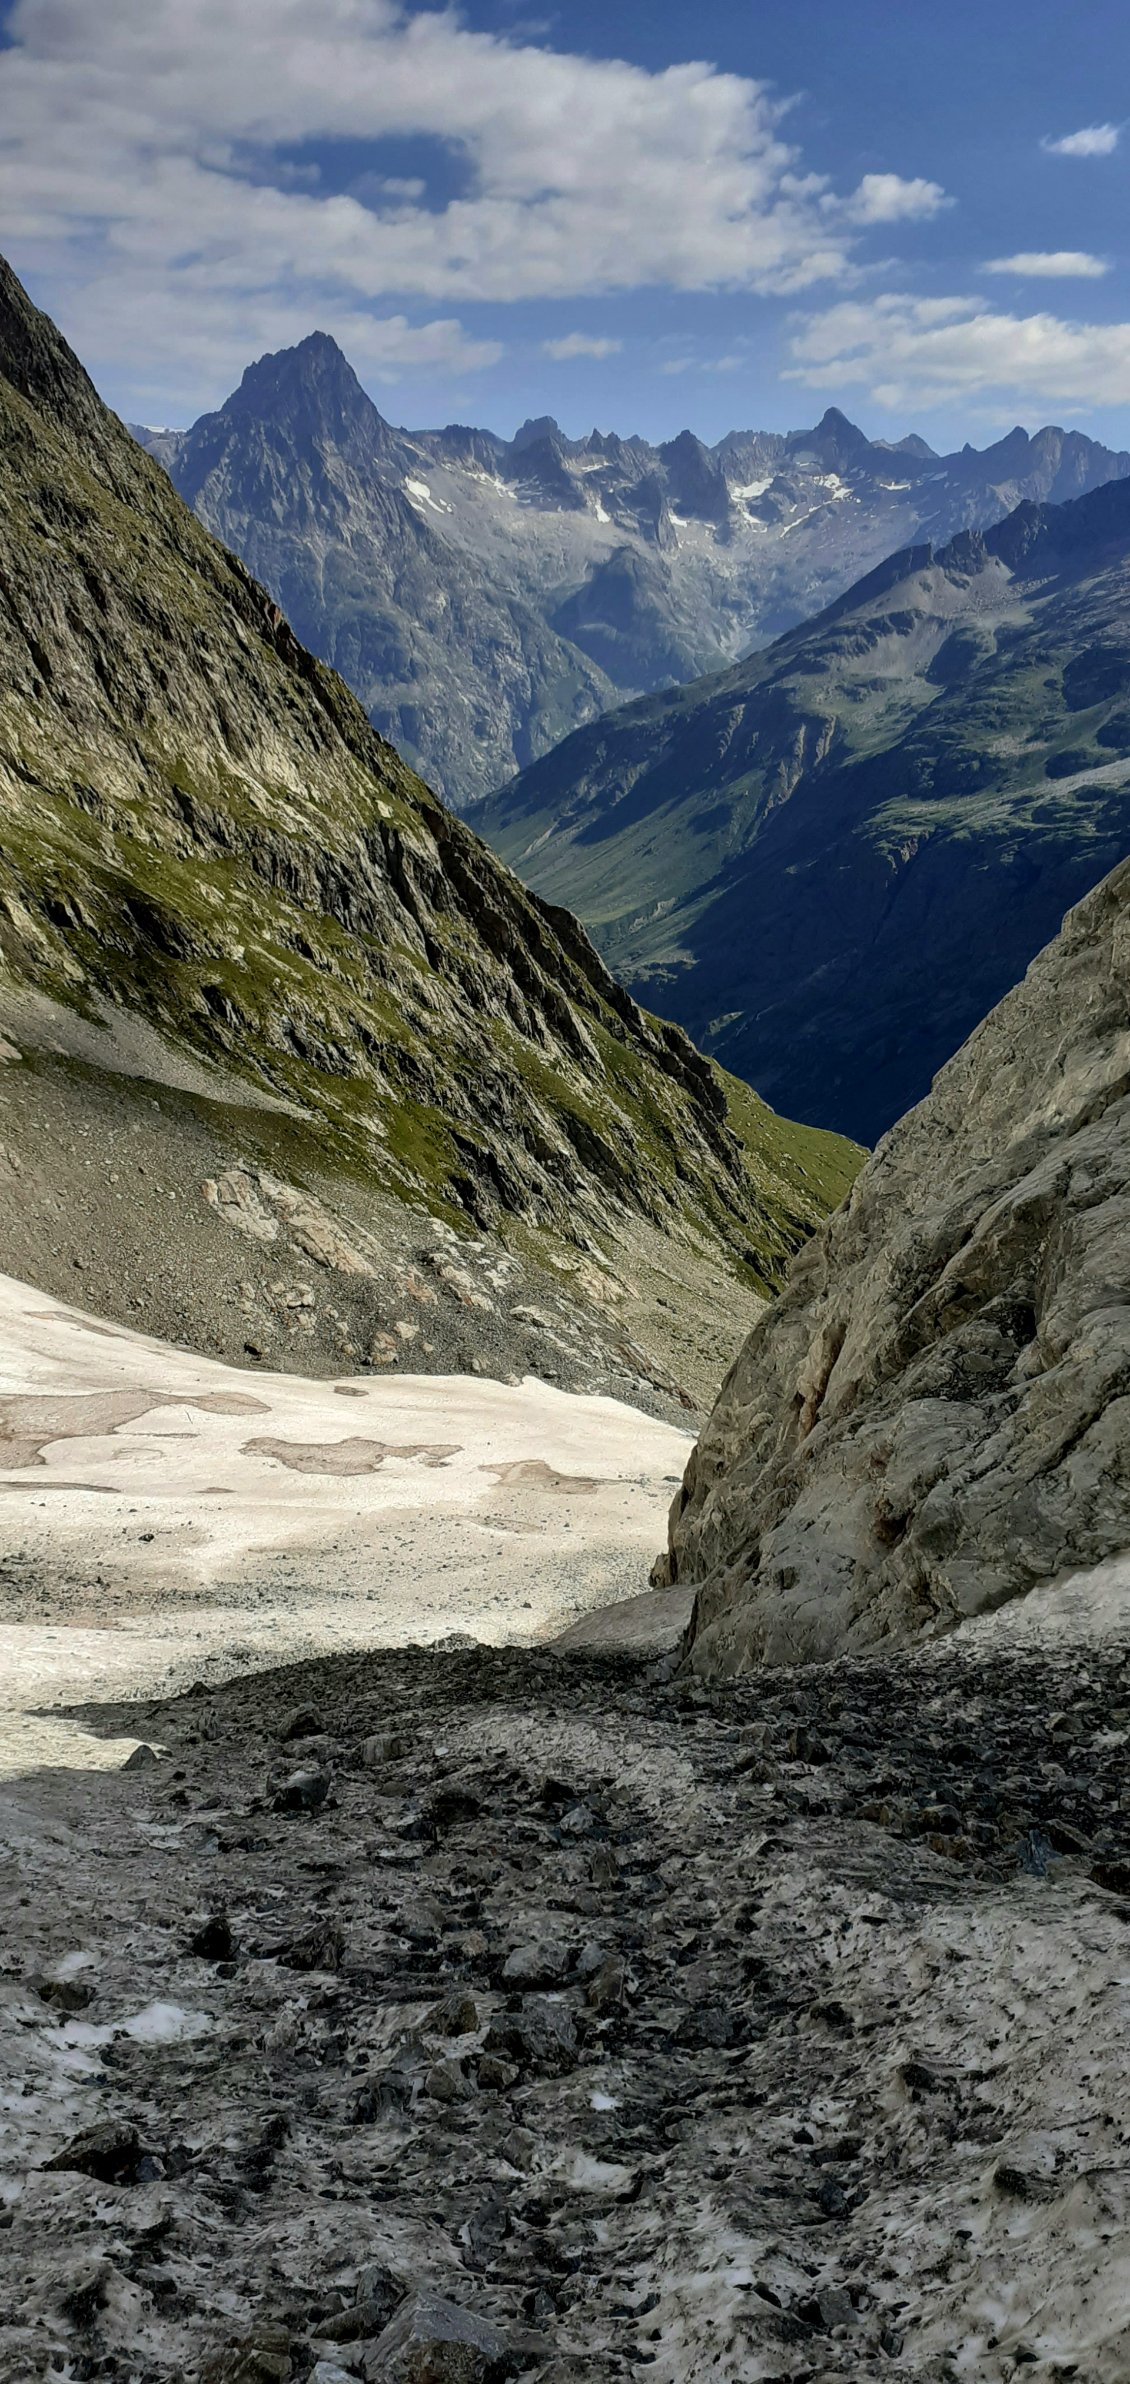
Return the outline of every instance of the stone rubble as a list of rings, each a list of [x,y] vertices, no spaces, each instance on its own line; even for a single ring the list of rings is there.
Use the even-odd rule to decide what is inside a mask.
[[[0,1803],[0,1873],[9,1920],[0,1965],[0,2371],[6,2383],[257,2384],[608,2384],[646,2369],[659,2384],[845,2379],[1067,2376],[1117,2384],[1127,2375],[1127,1927],[1130,1922],[1130,1636],[1085,1646],[942,1645],[911,1659],[852,1661],[707,1690],[663,1660],[470,1649],[335,1659],[140,1708],[101,1709],[100,1729],[142,1731],[160,1759],[148,1769],[13,1782]]]

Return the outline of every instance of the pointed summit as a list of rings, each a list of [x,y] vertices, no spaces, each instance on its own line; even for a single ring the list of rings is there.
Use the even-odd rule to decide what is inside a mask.
[[[857,457],[871,446],[868,436],[835,406],[827,408],[819,423],[810,431],[792,434],[789,441],[791,449],[812,449],[827,467],[835,469]]]
[[[511,443],[512,452],[518,453],[530,446],[546,441],[561,443],[562,436],[560,426],[554,417],[546,415],[534,418],[527,418],[516,432]]]
[[[853,444],[866,443],[866,434],[837,407],[831,405],[825,412],[818,426],[818,431],[826,436],[844,439]]]
[[[388,424],[362,386],[354,370],[335,339],[322,331],[314,331],[294,347],[266,354],[247,367],[239,385],[219,412],[229,419],[246,415],[313,436],[322,435],[338,442],[363,425],[369,437],[393,435]]]
[[[689,516],[720,523],[726,520],[730,509],[729,491],[724,474],[715,459],[697,436],[687,428],[672,440],[661,445],[658,452],[667,475],[670,492],[676,511]]]

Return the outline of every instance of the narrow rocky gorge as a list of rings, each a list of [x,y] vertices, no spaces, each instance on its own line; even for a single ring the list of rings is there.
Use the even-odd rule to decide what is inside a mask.
[[[782,1118],[621,989],[571,914],[528,892],[415,776],[103,405],[71,351],[0,265],[0,1265],[0,2057],[1,2384],[611,2384],[647,2370],[659,2384],[1012,2384],[1022,2376],[1123,2384],[1130,2371],[1130,1980],[1130,862],[1115,867],[875,1152]],[[644,1575],[685,1460],[651,1594]]]

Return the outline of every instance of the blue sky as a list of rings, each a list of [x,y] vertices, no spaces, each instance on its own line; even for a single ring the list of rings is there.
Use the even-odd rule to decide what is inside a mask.
[[[509,432],[527,413],[554,412],[572,433],[598,425],[666,437],[687,423],[710,440],[732,427],[799,425],[835,402],[879,436],[919,429],[940,448],[1058,419],[1130,447],[1130,283],[1126,250],[1130,164],[1130,14],[1123,0],[947,0],[697,0],[693,11],[661,0],[473,1],[458,11],[356,0],[0,0],[0,184],[7,251],[38,299],[55,313],[112,403],[132,419],[183,422],[222,399],[252,357],[320,327],[336,334],[385,413],[412,424],[472,419]]]

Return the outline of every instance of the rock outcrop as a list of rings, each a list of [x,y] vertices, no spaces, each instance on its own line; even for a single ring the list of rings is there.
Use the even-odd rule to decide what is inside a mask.
[[[881,1142],[845,1205],[794,1265],[788,1287],[749,1334],[693,1455],[672,1512],[670,1548],[657,1576],[699,1585],[690,1634],[690,1659],[705,1673],[817,1658],[940,1630],[1072,1568],[1092,1565],[1130,1546],[1130,863],[1123,863],[1068,916],[1060,934],[938,1077],[931,1094]]]

